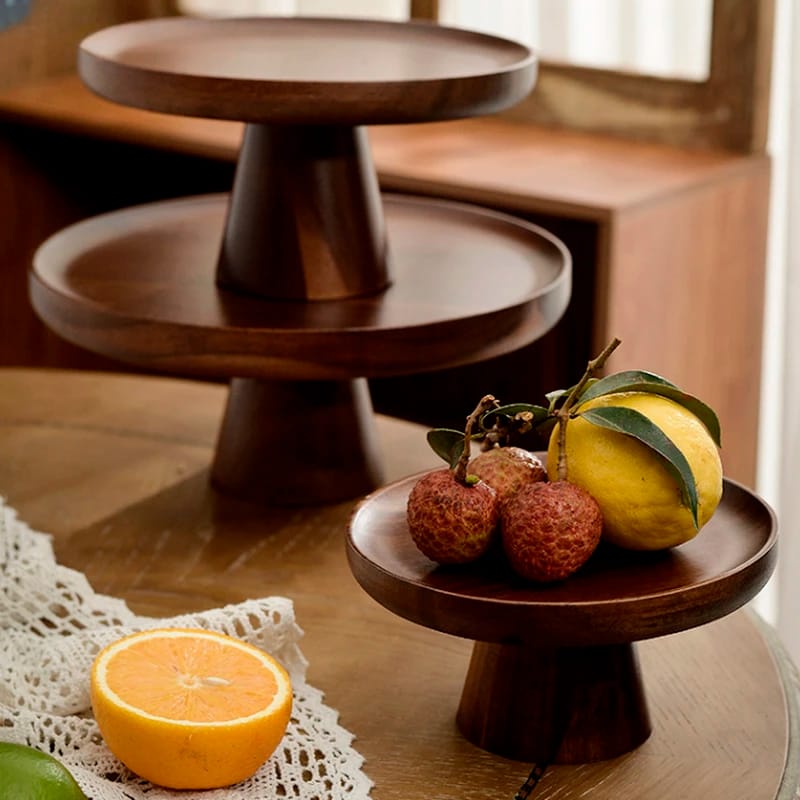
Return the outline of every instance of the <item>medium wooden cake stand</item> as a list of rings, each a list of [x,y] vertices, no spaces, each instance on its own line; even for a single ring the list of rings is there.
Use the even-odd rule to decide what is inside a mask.
[[[367,493],[381,483],[366,378],[438,369],[478,361],[522,347],[545,333],[561,317],[570,295],[570,257],[561,243],[536,225],[473,207],[411,198],[381,198],[363,125],[438,120],[492,112],[521,100],[535,83],[536,63],[528,48],[494,37],[425,24],[301,18],[210,20],[167,18],[115,26],[88,37],[79,48],[79,71],[87,86],[113,101],[161,112],[245,121],[245,132],[231,195],[179,199],[115,212],[66,228],[44,243],[35,256],[30,282],[33,308],[56,332],[74,343],[115,358],[171,373],[231,378],[229,401],[221,428],[211,480],[222,490],[270,503],[330,502]]]
[[[465,567],[442,568],[425,557],[415,547],[406,524],[406,501],[419,474],[382,488],[360,503],[353,517],[347,542],[348,559],[354,576],[367,593],[392,612],[421,625],[476,641],[456,718],[463,735],[478,746],[506,757],[542,763],[584,763],[608,759],[632,750],[646,740],[652,730],[635,647],[637,641],[671,634],[714,621],[745,604],[766,582],[776,563],[776,519],[767,505],[744,487],[726,480],[721,505],[695,539],[672,550],[655,553],[636,553],[609,548],[599,550],[582,569],[560,584],[537,586],[513,575],[500,552]]]

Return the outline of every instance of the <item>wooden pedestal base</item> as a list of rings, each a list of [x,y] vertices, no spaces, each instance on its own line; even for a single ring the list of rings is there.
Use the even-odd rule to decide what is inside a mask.
[[[109,356],[171,373],[214,377],[235,375],[211,474],[219,490],[269,504],[322,504],[365,495],[382,483],[365,379],[474,363],[525,346],[548,331],[566,309],[570,288],[570,254],[557,239],[525,221],[456,204],[400,201],[392,232],[372,160],[365,125],[442,120],[498,111],[526,97],[536,79],[536,60],[527,46],[495,37],[438,26],[330,19],[197,20],[184,17],[115,26],[87,37],[79,49],[79,73],[95,92],[116,102],[171,114],[244,121],[246,128],[230,196],[189,198],[114,212],[57,234],[36,253],[31,295],[38,313],[67,339]]]
[[[611,759],[631,751],[646,741],[652,729],[634,643],[704,625],[728,614],[748,601],[764,586],[776,563],[777,523],[773,511],[746,488],[725,479],[722,501],[700,535],[673,550],[658,554],[597,554],[587,565],[562,583],[545,586],[520,580],[501,559],[487,559],[459,568],[443,568],[421,554],[407,529],[407,498],[421,475],[417,473],[387,485],[362,501],[351,517],[346,549],[352,573],[363,589],[388,610],[414,623],[475,642],[456,720],[463,735],[476,746],[508,758],[539,763],[588,763]],[[686,708],[689,727],[695,712],[702,716],[703,709]]]
[[[218,441],[212,472],[212,484],[220,490],[241,497],[272,505],[303,505],[335,502],[363,495],[381,485],[383,478],[375,436],[371,404],[366,378],[344,381],[286,381],[233,378]]]
[[[376,293],[388,286],[387,244],[381,197],[364,129],[339,125],[247,125],[238,162],[216,277],[218,285],[269,299],[332,300]]]
[[[482,748],[509,758],[542,763],[585,763],[613,758],[637,747],[649,737],[651,727],[634,644],[582,647],[538,648],[528,645],[498,644],[476,642],[457,714],[458,726],[467,739]]]

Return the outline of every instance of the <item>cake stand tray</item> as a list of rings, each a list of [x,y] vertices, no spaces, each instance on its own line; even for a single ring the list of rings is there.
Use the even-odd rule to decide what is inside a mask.
[[[293,380],[336,380],[364,376],[388,376],[447,367],[486,359],[526,345],[553,327],[568,303],[571,285],[569,256],[563,245],[546,231],[518,219],[466,205],[396,196],[384,199],[394,279],[386,290],[369,295],[332,301],[271,301],[220,288],[215,282],[216,262],[226,215],[228,195],[211,195],[144,205],[95,217],[55,233],[36,253],[30,278],[32,304],[48,325],[67,340],[105,355],[162,371],[208,377],[235,376]]]
[[[88,36],[80,45],[78,68],[89,88],[119,103],[174,114],[273,123],[358,125],[439,120],[498,111],[522,99],[534,84],[537,68],[535,57],[525,45],[485,34],[426,23],[292,17],[205,20],[185,17],[144,20],[111,27]]]
[[[245,130],[230,194],[157,203],[103,215],[57,233],[36,252],[30,283],[32,305],[47,324],[67,340],[110,357],[173,374],[233,378],[211,478],[224,491],[269,503],[325,503],[361,495],[381,484],[366,377],[398,375],[465,364],[499,355],[534,341],[556,323],[569,300],[570,258],[556,238],[522,221],[464,206],[381,196],[366,133],[366,125],[443,120],[498,111],[523,99],[536,83],[536,58],[527,46],[496,37],[432,24],[293,17],[206,20],[179,16],[120,24],[91,34],[79,44],[78,71],[89,88],[112,101],[164,113],[244,121]]]
[[[422,371],[478,361],[524,346],[552,328],[569,302],[571,278],[569,252],[554,236],[524,221],[466,205],[401,197],[385,198],[393,282],[380,292],[333,300],[270,300],[218,285],[214,277],[228,206],[228,195],[211,195],[145,205],[95,217],[55,233],[36,253],[30,276],[30,294],[35,311],[62,337],[88,349],[161,372],[217,378],[231,376],[231,389],[212,471],[212,483],[224,492],[270,504],[302,504],[332,502],[365,494],[383,483],[366,378]]]
[[[112,101],[166,113],[236,120],[246,123],[218,265],[217,283],[270,299],[339,299],[382,291],[391,281],[391,266],[386,259],[387,244],[378,184],[366,137],[365,125],[442,120],[496,111],[518,102],[533,88],[537,62],[529,47],[489,35],[423,23],[292,17],[205,20],[180,17],[144,20],[111,27],[88,36],[79,47],[78,69],[87,86]]]
[[[773,511],[751,491],[725,479],[722,501],[714,516],[694,539],[672,550],[640,554],[603,545],[583,568],[566,580],[552,585],[533,585],[514,575],[499,551],[466,567],[444,568],[427,559],[413,544],[406,522],[406,502],[419,474],[384,487],[361,502],[353,516],[347,540],[348,559],[355,578],[370,596],[393,612],[418,624],[476,641],[457,716],[462,733],[479,746],[508,757],[544,762],[579,763],[615,757],[641,744],[651,731],[634,642],[670,634],[714,621],[742,606],[762,588],[775,566],[777,526]]]

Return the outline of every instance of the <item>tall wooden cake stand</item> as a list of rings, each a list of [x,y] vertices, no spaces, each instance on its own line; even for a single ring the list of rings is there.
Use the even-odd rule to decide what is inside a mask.
[[[524,346],[549,330],[562,314],[570,295],[570,259],[562,244],[543,230],[516,219],[465,205],[380,195],[363,125],[445,119],[493,112],[523,99],[535,82],[536,62],[526,47],[494,37],[425,24],[293,18],[233,20],[167,18],[115,26],[86,38],[79,49],[79,72],[89,87],[113,101],[160,112],[245,121],[245,133],[231,194],[180,199],[122,210],[71,226],[46,241],[35,256],[29,285],[35,310],[57,333],[80,346],[152,369],[187,375],[231,378],[229,399],[218,442],[211,479],[221,490],[271,503],[329,502],[363,494],[381,484],[366,379],[441,368],[478,361]]]
[[[600,549],[580,571],[559,584],[540,586],[516,578],[500,555],[464,567],[442,568],[417,551],[406,524],[406,502],[419,474],[384,487],[360,503],[352,520],[346,548],[352,572],[365,591],[389,610],[409,620],[440,631],[476,641],[456,720],[463,734],[476,745],[503,756],[542,763],[584,763],[612,758],[634,749],[649,737],[651,726],[635,642],[678,632],[718,619],[743,605],[764,586],[775,565],[776,520],[770,508],[745,488],[725,480],[722,502],[712,518],[693,540],[670,551],[646,554]]]

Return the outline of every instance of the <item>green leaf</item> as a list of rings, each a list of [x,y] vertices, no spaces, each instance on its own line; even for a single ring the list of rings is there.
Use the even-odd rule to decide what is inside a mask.
[[[635,438],[650,448],[663,459],[665,465],[680,489],[683,504],[691,511],[695,527],[699,529],[697,489],[692,471],[688,462],[683,454],[669,437],[648,418],[636,410],[624,407],[607,406],[585,410],[578,415],[591,423]]]
[[[531,425],[536,426],[548,416],[548,409],[541,406],[523,403],[518,403],[498,407],[486,412],[481,419],[480,425],[483,430],[490,430],[492,426],[494,417],[501,415],[506,416],[512,419],[518,414],[524,413],[528,413],[532,414]]]
[[[437,455],[447,462],[451,469],[454,469],[464,449],[464,432],[451,429],[441,428],[430,430],[427,434],[427,440],[429,445]]]
[[[581,403],[607,394],[638,390],[629,387],[649,386],[655,387],[669,387],[677,389],[675,385],[658,375],[643,370],[630,370],[612,374],[597,380],[589,386],[582,394],[580,398]]]
[[[599,380],[582,394],[578,404],[583,403],[601,396],[623,392],[641,392],[654,394],[668,398],[684,407],[699,419],[706,428],[717,446],[721,446],[721,430],[719,420],[715,412],[707,405],[697,398],[684,392],[665,379],[652,373],[638,370],[633,370],[613,374]]]

